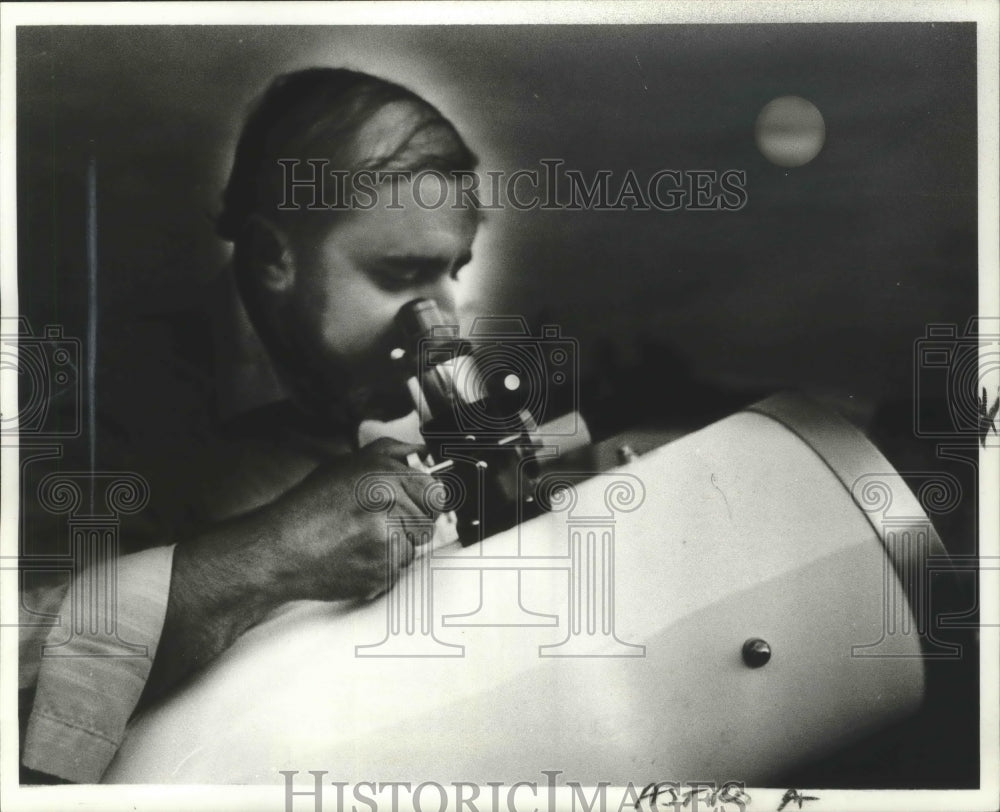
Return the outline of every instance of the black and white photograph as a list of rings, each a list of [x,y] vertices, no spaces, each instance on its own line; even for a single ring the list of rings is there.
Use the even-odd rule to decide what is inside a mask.
[[[2,273],[2,471],[0,785],[4,809],[518,812],[524,810],[599,812],[998,808],[1000,295],[998,284],[998,8],[990,2],[0,3],[0,269]]]

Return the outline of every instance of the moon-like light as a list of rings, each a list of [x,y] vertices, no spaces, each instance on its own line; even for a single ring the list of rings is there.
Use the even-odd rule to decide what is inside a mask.
[[[796,96],[783,96],[774,99],[764,106],[757,118],[755,126],[755,142],[760,151],[770,162],[783,167],[796,167],[804,165],[816,157],[824,145],[826,132],[824,119],[817,107],[806,99]]]

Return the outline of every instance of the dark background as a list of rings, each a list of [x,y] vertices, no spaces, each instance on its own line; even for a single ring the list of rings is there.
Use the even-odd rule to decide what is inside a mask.
[[[466,275],[475,308],[561,325],[563,335],[578,338],[592,425],[606,432],[668,413],[684,400],[707,412],[716,393],[740,398],[791,386],[835,397],[868,425],[899,469],[927,470],[933,444],[913,450],[912,407],[914,345],[931,322],[963,325],[977,310],[976,31],[972,24],[376,27],[21,27],[17,38],[18,266],[20,310],[34,325],[61,324],[70,337],[87,335],[86,171],[92,159],[97,166],[98,309],[101,325],[192,305],[225,262],[228,247],[215,238],[212,226],[236,137],[248,107],[276,73],[314,65],[357,67],[406,84],[443,109],[482,159],[482,170],[536,168],[543,158],[557,158],[588,176],[601,169],[647,175],[660,168],[745,170],[749,203],[740,212],[491,212],[474,246],[477,257]],[[971,786],[977,781],[975,657],[958,664],[967,674],[929,672],[938,699],[920,716],[829,763],[788,778],[802,786]],[[811,163],[791,170],[770,164],[754,146],[754,121],[764,104],[784,94],[809,98],[826,120],[826,145]],[[975,552],[974,503],[969,498],[940,532],[953,551]],[[122,348],[104,341],[100,364],[113,366]]]
[[[487,169],[537,168],[541,158],[559,158],[588,176],[599,169],[647,175],[659,168],[745,170],[749,203],[740,212],[491,212],[474,248],[478,257],[466,277],[481,308],[555,321],[580,342],[584,369],[643,360],[645,370],[672,353],[701,379],[736,388],[806,387],[876,404],[911,392],[913,344],[930,322],[963,322],[977,311],[975,27],[971,24],[787,24],[771,25],[416,27],[45,27],[18,31],[19,272],[21,307],[35,325],[60,321],[83,335],[86,294],[85,169],[92,155],[98,166],[99,294],[101,318],[181,304],[222,266],[228,246],[214,238],[212,226],[238,128],[250,103],[277,72],[319,64],[358,67],[410,85],[451,116]],[[753,123],[765,103],[784,94],[812,100],[826,120],[826,143],[816,160],[788,170],[769,163],[754,146]]]

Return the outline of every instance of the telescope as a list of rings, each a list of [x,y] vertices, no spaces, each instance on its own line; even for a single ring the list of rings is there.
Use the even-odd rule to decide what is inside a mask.
[[[173,696],[134,718],[105,782],[282,783],[278,770],[300,771],[299,780],[312,787],[310,770],[329,770],[332,781],[514,782],[540,780],[540,770],[555,770],[583,784],[707,780],[762,786],[914,715],[932,693],[936,663],[969,658],[934,622],[952,565],[929,515],[960,498],[944,475],[935,488],[914,491],[869,439],[845,419],[800,395],[782,392],[671,442],[643,446],[627,434],[594,444],[563,386],[575,372],[575,345],[556,331],[531,337],[523,324],[483,330],[464,340],[431,300],[416,300],[398,314],[400,345],[393,355],[414,399],[429,456],[419,464],[451,489],[460,543],[425,545],[391,591],[370,603],[302,603],[284,608],[251,630]],[[363,507],[385,513],[387,544],[400,530],[383,501],[371,497]]]

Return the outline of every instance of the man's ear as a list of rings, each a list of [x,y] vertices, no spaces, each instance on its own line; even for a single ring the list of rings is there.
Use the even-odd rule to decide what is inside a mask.
[[[287,236],[283,230],[268,219],[258,214],[251,214],[246,221],[242,236],[246,265],[255,283],[261,290],[277,293],[283,292],[291,288],[295,281],[295,266]]]

